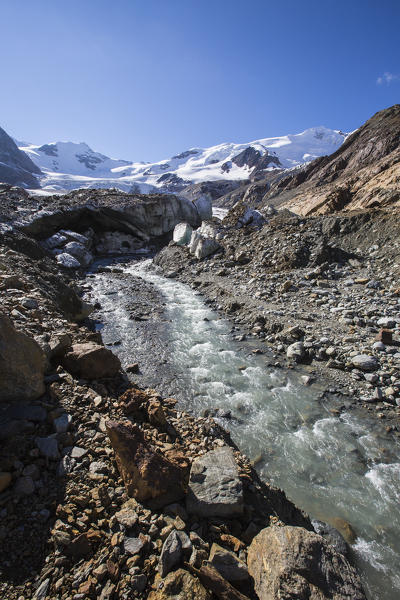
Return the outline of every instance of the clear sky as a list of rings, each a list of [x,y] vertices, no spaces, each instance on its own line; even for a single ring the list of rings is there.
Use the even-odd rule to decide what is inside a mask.
[[[208,146],[227,141],[244,142],[259,138],[299,132],[309,127],[322,125],[347,131],[355,129],[376,112],[400,101],[400,0],[165,0],[0,0],[1,35],[0,40],[0,125],[12,136],[39,144],[60,140],[85,141],[94,149],[116,158],[156,161],[195,146]]]

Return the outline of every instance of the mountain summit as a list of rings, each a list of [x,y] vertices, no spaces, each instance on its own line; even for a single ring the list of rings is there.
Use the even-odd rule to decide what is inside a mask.
[[[44,174],[41,180],[42,189],[50,191],[62,191],[80,188],[102,188],[115,187],[125,191],[145,192],[156,191],[169,191],[178,192],[188,185],[207,181],[234,180],[238,181],[261,177],[263,173],[276,169],[286,169],[299,166],[316,158],[336,151],[346,138],[346,134],[336,130],[332,130],[321,126],[308,129],[299,134],[268,138],[264,138],[243,144],[225,143],[207,148],[192,148],[167,159],[153,163],[135,162],[113,159],[94,151],[86,143],[61,142],[51,143],[40,146],[21,143],[20,147]]]

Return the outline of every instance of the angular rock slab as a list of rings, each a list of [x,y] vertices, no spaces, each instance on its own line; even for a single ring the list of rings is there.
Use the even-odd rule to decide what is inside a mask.
[[[300,527],[285,526],[283,527],[269,527],[262,530],[253,540],[249,548],[247,563],[250,575],[254,578],[254,588],[260,600],[322,600],[366,600],[358,574],[343,555],[339,553],[320,536]]]
[[[209,517],[218,516],[230,518],[242,514],[243,510],[243,490],[237,465],[231,448],[223,447],[211,451],[195,460],[192,465],[187,496],[187,509],[189,513],[194,513],[203,517]]]
[[[15,329],[11,320],[4,314],[0,312],[0,402],[20,400],[35,400],[45,392],[44,373],[46,360],[43,351],[34,339]]]
[[[72,346],[71,351],[67,353],[62,362],[65,369],[74,375],[87,379],[98,379],[108,377],[112,377],[116,375],[121,367],[119,358],[109,350],[102,346],[91,342],[76,344]]]
[[[159,508],[183,498],[187,470],[154,451],[145,439],[142,431],[136,426],[128,422],[122,422],[108,421],[105,426],[115,453],[117,465],[124,481],[128,495],[141,502],[147,502],[154,508]]]

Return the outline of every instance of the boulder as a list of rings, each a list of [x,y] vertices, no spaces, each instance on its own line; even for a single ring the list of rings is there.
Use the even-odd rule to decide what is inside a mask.
[[[88,266],[93,260],[92,254],[88,251],[84,245],[76,241],[71,241],[64,246],[64,251],[70,255],[77,259],[82,266]]]
[[[161,507],[181,499],[184,494],[187,472],[186,468],[175,463],[155,451],[145,439],[143,432],[137,426],[127,422],[108,421],[105,426],[115,453],[116,461],[128,494],[140,502],[146,502],[154,508]]]
[[[246,564],[241,560],[232,552],[222,547],[216,543],[213,543],[210,553],[209,560],[210,564],[220,573],[220,575],[230,582],[238,582],[247,580],[249,576],[248,570]]]
[[[76,269],[81,267],[81,265],[79,261],[71,255],[65,252],[62,252],[56,256],[56,260],[59,265],[64,267],[67,268],[72,268]]]
[[[35,340],[20,331],[16,330],[11,320],[4,314],[0,312],[0,402],[19,400],[35,400],[45,392],[44,375],[46,360],[45,354]]]
[[[320,536],[300,527],[284,526],[272,526],[262,530],[253,540],[249,548],[247,563],[250,575],[254,578],[254,588],[260,600],[277,600],[283,598],[287,600],[349,600],[366,600],[358,574],[343,555],[339,553]]]
[[[297,362],[301,362],[305,357],[305,351],[303,343],[302,344],[301,340],[290,345],[289,346],[286,353],[288,358],[291,359],[295,360]]]
[[[374,357],[369,355],[361,354],[362,355],[357,355],[352,358],[352,365],[357,368],[363,371],[368,372],[377,370],[379,366],[378,360]]]
[[[71,347],[71,351],[66,354],[62,360],[63,367],[72,374],[85,379],[96,379],[116,376],[121,367],[119,358],[103,346],[90,342],[86,343],[76,344]]]
[[[180,223],[175,226],[173,234],[173,241],[179,245],[183,246],[189,244],[192,234],[193,230],[191,226],[187,223]]]
[[[223,447],[210,451],[206,454],[195,459],[191,468],[187,498],[187,509],[189,513],[194,513],[202,517],[212,517],[217,516],[231,518],[243,513],[243,491],[237,465],[231,448]]]
[[[151,591],[148,596],[148,600],[211,600],[211,595],[203,586],[197,578],[192,575],[187,571],[183,569],[179,569],[179,570],[169,573],[166,578],[162,580],[162,587],[159,580],[156,579],[155,583],[156,591]]]

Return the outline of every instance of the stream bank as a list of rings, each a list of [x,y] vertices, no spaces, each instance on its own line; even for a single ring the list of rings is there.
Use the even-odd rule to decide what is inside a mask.
[[[257,469],[264,479],[284,489],[292,500],[315,518],[327,521],[341,530],[352,544],[353,559],[362,574],[371,598],[395,599],[400,585],[395,568],[398,558],[396,514],[398,510],[398,482],[400,474],[400,446],[381,422],[370,416],[359,403],[336,393],[330,393],[320,383],[305,387],[302,378],[305,372],[301,366],[289,371],[275,367],[273,355],[260,350],[260,340],[251,338],[246,342],[244,334],[205,305],[199,294],[173,279],[163,277],[147,260],[116,265],[108,272],[93,273],[90,278],[91,298],[99,301],[102,307],[98,315],[105,343],[111,344],[125,366],[137,356],[141,373],[131,377],[142,386],[151,380],[179,400],[179,406],[195,415],[211,413],[229,431],[240,448],[257,463]],[[143,313],[129,313],[129,305],[142,306],[144,301],[146,308]]]

